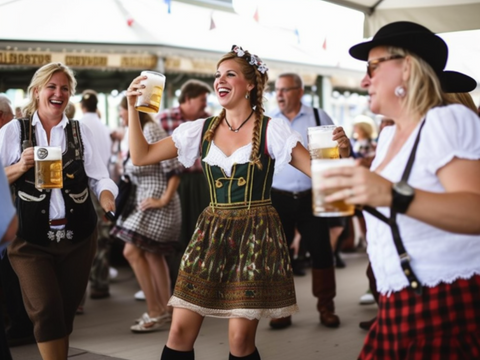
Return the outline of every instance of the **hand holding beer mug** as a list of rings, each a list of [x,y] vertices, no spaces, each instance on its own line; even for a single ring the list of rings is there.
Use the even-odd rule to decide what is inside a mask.
[[[311,159],[339,159],[340,157],[338,143],[332,139],[334,129],[338,126],[334,125],[321,125],[323,126],[308,127],[307,131],[308,139],[308,148],[310,153]]]
[[[136,110],[139,111],[149,113],[158,113],[160,106],[165,84],[165,76],[160,73],[152,71],[142,71],[141,74],[143,76],[147,76],[147,79],[141,81],[140,84],[145,86],[145,88],[141,89],[142,95],[138,96],[135,106]]]
[[[322,191],[320,188],[323,178],[322,174],[325,170],[338,167],[353,166],[355,165],[355,160],[351,158],[345,158],[343,159],[336,159],[332,160],[328,159],[313,159],[311,163],[312,195],[312,201],[313,215],[320,217],[336,217],[353,215],[355,208],[353,204],[346,204],[344,200],[337,201],[329,203],[326,203],[324,199],[326,196],[339,190],[340,189],[332,189],[328,191]]]
[[[63,188],[62,158],[62,152],[60,147],[47,147],[35,146],[34,149],[35,173],[35,187],[39,189]]]

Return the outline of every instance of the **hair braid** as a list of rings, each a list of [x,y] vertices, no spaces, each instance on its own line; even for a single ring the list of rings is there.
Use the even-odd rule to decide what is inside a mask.
[[[204,136],[204,140],[209,141],[211,141],[212,140],[215,133],[215,131],[218,126],[225,117],[225,109],[222,109],[222,110],[218,116],[213,119],[213,123],[210,127],[206,132]]]
[[[255,121],[253,134],[252,141],[252,151],[250,156],[250,160],[261,170],[262,166],[260,159],[261,154],[259,152],[260,141],[261,131],[261,121],[263,118],[264,109],[263,109],[262,105],[264,86],[264,81],[262,78],[262,76],[258,70],[255,70],[256,80],[256,103],[251,105],[255,106]]]

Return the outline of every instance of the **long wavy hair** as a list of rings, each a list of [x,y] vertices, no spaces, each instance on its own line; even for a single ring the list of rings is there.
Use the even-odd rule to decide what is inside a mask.
[[[231,51],[222,56],[222,57],[217,64],[217,70],[222,62],[229,60],[233,60],[240,65],[241,71],[248,82],[254,84],[254,88],[250,91],[250,104],[255,114],[255,121],[252,139],[252,151],[250,157],[250,161],[256,165],[260,169],[262,169],[259,153],[260,139],[261,121],[263,118],[265,110],[263,107],[263,96],[268,80],[267,70],[265,73],[261,73],[255,65],[250,65],[247,59],[252,56],[248,51],[244,51],[245,55],[239,58],[235,52]],[[219,124],[225,119],[225,109],[222,109],[219,115],[215,118],[213,123],[209,130],[206,133],[204,139],[208,141],[211,141]]]

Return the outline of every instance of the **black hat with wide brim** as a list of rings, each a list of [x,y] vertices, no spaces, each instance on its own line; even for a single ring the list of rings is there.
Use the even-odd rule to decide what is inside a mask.
[[[473,90],[477,87],[476,81],[469,76],[459,72],[453,71],[444,71],[448,57],[448,47],[444,40],[423,26],[412,22],[402,21],[386,24],[375,34],[372,40],[355,45],[350,48],[349,52],[351,56],[357,59],[367,61],[370,50],[378,46],[392,46],[402,48],[415,54],[428,63],[433,69],[437,75],[442,86],[442,90],[446,92],[469,92]]]
[[[379,29],[372,39],[372,40],[355,45],[350,48],[349,52],[351,56],[357,59],[367,61],[370,50],[378,46],[393,46],[405,49],[415,54],[427,62],[434,70],[438,75],[442,72],[446,65],[448,57],[448,47],[444,40],[423,26],[412,22],[400,21],[388,24]]]
[[[448,93],[463,92],[468,92],[473,91],[477,87],[477,83],[475,79],[474,79],[469,76],[459,72],[446,70],[442,72],[439,77],[443,91]]]

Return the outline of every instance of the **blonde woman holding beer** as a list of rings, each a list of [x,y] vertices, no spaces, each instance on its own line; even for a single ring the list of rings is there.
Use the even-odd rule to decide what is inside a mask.
[[[174,308],[169,337],[161,359],[194,359],[194,345],[205,315],[229,319],[229,359],[261,359],[254,341],[260,317],[285,317],[297,311],[293,276],[283,230],[278,215],[270,203],[270,192],[273,172],[290,163],[308,175],[310,174],[310,159],[308,151],[301,145],[301,136],[277,119],[265,117],[262,103],[263,95],[268,78],[266,65],[256,56],[235,45],[218,62],[215,75],[214,90],[223,109],[218,116],[187,122],[179,126],[170,137],[149,145],[143,135],[134,104],[144,88],[140,83],[145,77],[140,75],[131,84],[127,92],[129,103],[129,139],[131,155],[134,165],[145,165],[176,157],[188,168],[201,156],[210,191],[210,204],[199,217],[193,236],[183,256],[173,296],[168,303]]]
[[[480,212],[480,140],[480,122],[475,113],[465,106],[451,103],[442,90],[454,92],[467,92],[476,88],[476,81],[462,74],[444,70],[447,61],[448,47],[442,39],[421,25],[409,22],[398,22],[384,25],[371,40],[354,46],[349,51],[354,58],[367,61],[367,74],[362,81],[362,86],[369,91],[371,111],[394,119],[396,125],[384,128],[379,139],[376,155],[370,170],[360,166],[330,170],[323,185],[324,189],[342,188],[328,197],[327,201],[343,199],[350,203],[370,206],[366,215],[368,252],[380,295],[378,317],[371,327],[359,359],[480,359],[480,224],[477,217]]]
[[[113,181],[109,179],[108,170],[97,155],[96,145],[92,142],[93,136],[87,127],[66,117],[64,112],[71,96],[75,93],[76,81],[71,70],[60,63],[49,63],[36,71],[28,89],[30,98],[25,110],[28,118],[24,120],[13,120],[0,130],[0,160],[4,165],[9,184],[14,186],[19,225],[16,237],[8,248],[9,259],[19,279],[26,310],[34,326],[34,333],[41,356],[45,360],[67,360],[69,344],[69,336],[72,331],[75,313],[86,289],[92,260],[96,249],[96,230],[97,218],[90,196],[97,196],[103,209],[107,211],[115,211],[114,199],[118,190]],[[61,161],[58,172],[55,164],[50,165],[50,172],[57,174],[63,186],[59,189],[56,178],[52,185],[45,182],[42,186],[51,188],[36,188],[35,184],[41,168],[35,169],[34,158],[40,154],[48,154],[54,146],[59,150]]]

